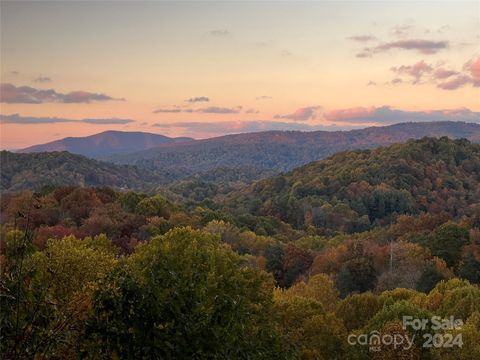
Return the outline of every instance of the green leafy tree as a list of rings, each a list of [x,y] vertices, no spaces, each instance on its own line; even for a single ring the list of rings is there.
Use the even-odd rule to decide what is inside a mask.
[[[446,291],[444,295],[440,309],[441,314],[447,316],[451,315],[464,321],[474,312],[480,312],[480,289],[476,286],[468,284],[468,285],[459,287]]]
[[[436,285],[439,281],[444,280],[444,277],[442,273],[438,271],[438,270],[434,263],[429,263],[424,269],[419,278],[416,285],[416,289],[425,293],[429,293]]]
[[[138,202],[136,206],[136,212],[142,215],[149,216],[159,216],[168,219],[170,216],[173,208],[171,204],[164,198],[160,195],[157,195],[144,199]]]
[[[223,359],[227,358],[248,359],[271,359],[288,358],[289,354],[271,327],[271,282],[265,273],[243,266],[239,256],[221,243],[219,238],[210,234],[188,228],[177,228],[162,236],[153,238],[149,243],[137,247],[136,252],[127,259],[96,294],[93,307],[93,316],[88,327],[90,353],[109,358],[119,354],[125,359],[153,358],[170,359]]]
[[[121,193],[119,196],[119,201],[121,205],[126,211],[130,212],[134,212],[139,202],[145,199],[147,196],[146,194],[130,191],[125,193]]]
[[[265,253],[266,263],[266,270],[271,273],[272,273],[274,277],[277,282],[281,282],[283,279],[283,269],[284,255],[285,255],[283,247],[281,243],[278,243],[271,245],[267,248]]]
[[[338,275],[337,274],[336,284],[341,296],[344,297],[351,293],[368,291],[374,289],[377,281],[377,274],[371,260],[365,256],[347,261],[342,267]]]
[[[475,256],[473,252],[470,252],[465,255],[461,264],[459,268],[458,275],[462,278],[466,279],[473,283],[480,284],[480,262]]]
[[[342,319],[345,325],[348,330],[359,329],[365,326],[370,319],[382,308],[382,304],[378,296],[375,295],[370,292],[365,292],[360,294],[353,294],[348,296],[339,303],[336,313],[338,317]]]
[[[345,352],[346,344],[346,331],[342,322],[334,313],[326,311],[322,303],[314,299],[318,294],[305,292],[288,289],[277,289],[275,292],[275,318],[282,332],[290,342],[292,342],[300,351],[302,359],[330,359],[341,358]]]
[[[116,265],[114,248],[105,236],[101,236],[80,240],[72,236],[61,239],[49,240],[43,252],[29,250],[28,241],[19,242],[20,232],[8,234],[9,249],[6,253],[6,264],[2,272],[1,352],[6,358],[23,359],[46,358],[71,358],[75,356],[76,347],[82,334],[85,319],[88,315],[92,293],[96,288],[100,279],[104,278]]]
[[[329,311],[334,311],[338,303],[339,299],[338,292],[334,285],[333,281],[329,277],[324,274],[317,274],[309,279],[307,283],[303,282],[299,282],[292,286],[287,291],[298,296],[315,299],[315,300],[320,302],[325,309]]]
[[[426,246],[431,250],[433,255],[438,257],[444,259],[448,266],[454,266],[459,262],[463,245],[467,245],[469,241],[469,234],[468,229],[452,223],[446,223],[436,228],[432,234],[426,238]]]

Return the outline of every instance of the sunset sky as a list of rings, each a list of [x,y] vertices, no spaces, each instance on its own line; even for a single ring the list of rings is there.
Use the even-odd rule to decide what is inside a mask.
[[[466,2],[395,2],[331,1],[167,2],[73,1],[51,2],[1,1],[1,149],[16,149],[69,136],[84,136],[111,129],[127,131],[143,131],[175,136],[210,137],[224,134],[275,129],[288,130],[337,130],[410,121],[457,120],[480,123],[480,1]]]

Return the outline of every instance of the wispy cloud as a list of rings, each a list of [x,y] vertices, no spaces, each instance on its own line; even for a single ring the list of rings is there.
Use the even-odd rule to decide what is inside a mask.
[[[446,49],[449,45],[447,41],[437,41],[418,39],[411,39],[409,40],[403,40],[385,43],[378,46],[375,49],[376,52],[387,51],[391,49],[416,50],[423,54],[433,54],[442,49]]]
[[[459,75],[455,77],[441,83],[437,84],[437,88],[438,87],[445,90],[455,90],[464,86],[471,83],[473,81],[472,80],[469,76],[465,75]]]
[[[231,35],[231,32],[229,30],[225,29],[215,29],[210,31],[210,35],[215,36],[219,36],[219,37]]]
[[[254,99],[259,100],[269,100],[274,99],[271,96],[263,95],[262,96],[258,96]]]
[[[126,124],[130,123],[135,122],[135,120],[127,119],[112,118],[104,119],[87,119],[89,118],[80,120],[81,122],[91,124],[105,125],[114,124]]]
[[[372,41],[376,40],[376,37],[372,35],[355,35],[357,36],[352,36],[347,38],[347,39],[358,42],[363,43]]]
[[[404,39],[406,40],[401,40],[382,43],[374,47],[369,48],[365,48],[355,56],[362,58],[363,57],[370,57],[378,53],[387,52],[393,49],[401,50],[416,51],[422,54],[427,55],[434,54],[441,50],[446,49],[449,47],[448,41],[437,41],[421,39]]]
[[[177,107],[173,108],[164,108],[158,109],[153,111],[153,113],[195,113],[193,112],[199,113],[222,114],[235,114],[240,113],[242,106],[235,107],[229,108],[231,107],[226,107],[210,106],[210,107],[194,109],[186,108],[181,108]]]
[[[441,110],[419,111],[408,111],[396,109],[389,106],[384,106],[380,107],[359,107],[343,109],[338,109],[332,110],[323,114],[324,119],[330,121],[338,123],[363,123],[392,124],[402,122],[421,122],[444,121],[460,121],[480,123],[480,112],[476,112],[466,108]]]
[[[22,86],[18,87],[10,83],[2,83],[0,86],[0,102],[5,103],[25,103],[30,104],[53,103],[86,103],[115,100],[118,101],[122,101],[125,99],[116,99],[107,95],[99,93],[94,93],[83,91],[75,91],[67,93],[59,93],[52,89],[43,90],[27,86]]]
[[[414,28],[413,24],[404,24],[402,25],[397,25],[392,28],[391,33],[393,35],[397,37],[403,37],[407,36],[411,33]]]
[[[446,24],[447,25],[444,25],[440,27],[436,30],[436,32],[442,34],[440,33],[444,33],[450,30],[451,30],[451,29],[450,25]]]
[[[355,55],[358,58],[368,58],[372,56],[372,55],[369,51],[369,49],[364,49],[364,50],[360,52]]]
[[[52,81],[52,79],[50,77],[40,76],[38,77],[34,79],[33,78],[33,82],[40,83],[48,83]]]
[[[203,102],[208,102],[211,100],[208,97],[204,96],[198,96],[200,97],[195,97],[187,99],[185,101],[190,103]]]
[[[196,112],[204,113],[219,114],[236,114],[240,112],[241,108],[241,107],[232,108],[222,107],[212,106],[205,108],[197,109]]]
[[[165,109],[158,109],[153,111],[153,113],[176,113],[185,112],[187,110],[192,110],[189,112],[193,112],[193,110],[192,109],[188,109],[172,108],[169,108]]]
[[[83,123],[101,125],[126,124],[130,123],[135,122],[135,120],[129,119],[109,118],[99,119],[88,118],[77,120],[64,118],[50,117],[40,117],[22,116],[18,114],[4,115],[0,114],[0,123],[19,124],[41,124],[64,123]]]
[[[316,118],[317,112],[320,108],[319,106],[310,106],[308,107],[300,108],[298,109],[294,112],[290,114],[284,115],[275,115],[274,118],[277,119],[287,119],[297,121],[304,121],[311,120]]]

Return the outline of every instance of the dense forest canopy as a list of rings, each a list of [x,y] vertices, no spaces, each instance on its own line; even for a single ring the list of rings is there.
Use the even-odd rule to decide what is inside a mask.
[[[472,144],[466,140],[457,140],[425,138],[419,141],[412,140],[404,144],[397,144],[372,150],[341,152],[325,160],[312,163],[288,173],[260,181],[248,188],[230,195],[225,203],[238,213],[251,213],[255,215],[276,217],[296,227],[313,226],[320,229],[353,232],[363,229],[369,229],[378,224],[391,223],[399,214],[418,214],[426,212],[433,215],[446,213],[454,217],[471,216],[479,211],[480,197],[480,145]]]
[[[0,209],[2,288],[0,350],[4,358],[97,358],[298,359],[472,359],[480,357],[480,146],[464,140],[426,138],[372,150],[343,152],[321,161],[245,186],[220,184],[212,187],[207,178],[197,177],[171,185],[167,192],[118,191],[109,187],[51,186],[35,192],[27,191],[3,193]],[[445,332],[462,339],[462,347],[423,347],[423,336],[431,330],[402,327],[402,315],[424,318],[453,316],[464,321],[464,327]],[[418,336],[408,351],[383,344],[378,352],[360,344],[350,345],[348,335],[374,332]]]
[[[147,189],[150,184],[157,179],[154,175],[147,171],[139,169],[133,166],[123,165],[116,165],[87,158],[83,156],[69,153],[65,151],[61,152],[37,153],[25,154],[0,151],[1,173],[1,191],[39,190],[43,187],[72,185],[81,186],[108,186],[120,189]]]

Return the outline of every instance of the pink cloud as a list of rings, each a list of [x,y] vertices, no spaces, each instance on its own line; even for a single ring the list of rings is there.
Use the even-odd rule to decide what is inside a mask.
[[[324,119],[332,121],[350,121],[353,119],[363,119],[368,117],[372,115],[376,111],[376,107],[368,107],[370,108],[362,107],[353,107],[355,108],[340,109],[332,110],[328,112],[324,113]]]
[[[363,124],[371,123],[380,124],[391,124],[403,122],[422,122],[445,121],[453,121],[480,122],[480,112],[475,112],[465,108],[460,109],[417,111],[411,111],[396,109],[389,106],[383,106],[379,107],[360,107],[332,110],[324,114],[324,119],[336,123],[348,123],[352,124],[356,123]]]
[[[467,62],[464,66],[464,70],[465,70],[471,74],[472,80],[474,86],[480,86],[480,57],[475,58],[477,59],[473,59]]]
[[[399,74],[404,75],[408,75],[414,77],[416,81],[420,80],[420,79],[424,74],[429,73],[433,70],[432,66],[428,64],[424,61],[423,60],[411,65],[404,65],[397,67],[392,67],[391,70],[396,73]]]
[[[305,121],[310,120],[315,118],[317,114],[317,111],[321,108],[318,106],[310,106],[308,107],[300,108],[291,114],[283,115],[275,115],[274,118],[279,119],[284,118],[282,119],[287,119],[297,121]]]
[[[434,78],[439,79],[445,79],[455,75],[456,75],[460,74],[456,71],[451,70],[447,70],[443,68],[440,68],[436,69],[433,75],[434,75]]]
[[[476,87],[480,87],[480,57],[477,57],[466,62],[461,70],[457,71],[444,68],[443,62],[437,63],[437,65],[431,65],[422,60],[412,65],[404,65],[391,67],[390,70],[401,76],[403,75],[412,77],[415,79],[410,84],[418,84],[422,80],[426,80],[440,89],[447,90],[455,90],[463,87],[469,85]],[[396,84],[402,82],[402,78],[398,77],[395,79],[385,84]]]
[[[464,86],[472,82],[472,80],[469,76],[465,75],[459,75],[454,78],[450,80],[440,83],[436,86],[438,87],[445,90],[454,90]]]

